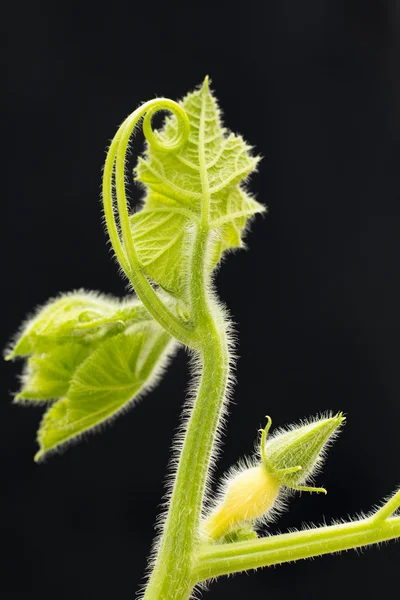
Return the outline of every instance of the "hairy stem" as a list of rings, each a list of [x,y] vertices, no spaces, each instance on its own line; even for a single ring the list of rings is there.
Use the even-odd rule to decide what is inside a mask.
[[[400,537],[400,517],[394,517],[377,524],[373,517],[342,524],[323,527],[243,542],[214,546],[205,546],[200,549],[198,556],[198,563],[194,570],[194,575],[197,582],[222,575],[284,563],[360,547],[393,539]]]
[[[208,82],[207,77],[202,94],[202,105],[199,135],[199,155],[200,177],[202,188],[201,221],[197,226],[192,253],[190,294],[194,329],[200,344],[199,352],[201,377],[199,387],[187,427],[181,452],[168,512],[154,569],[145,594],[145,600],[184,600],[189,597],[194,583],[192,572],[199,539],[199,528],[206,485],[214,443],[223,407],[229,372],[229,356],[226,332],[226,325],[223,321],[219,322],[217,309],[213,305],[213,300],[209,292],[209,276],[206,261],[210,235],[209,219],[210,203],[209,185],[205,161],[204,141],[206,100]]]
[[[187,427],[181,452],[168,512],[153,572],[144,596],[145,600],[184,600],[189,597],[194,582],[192,574],[194,560],[199,542],[199,526],[208,472],[217,429],[224,401],[228,377],[229,365],[228,348],[225,327],[220,325],[214,315],[214,311],[206,291],[206,277],[204,267],[204,258],[208,241],[208,231],[200,227],[197,233],[193,251],[193,263],[192,294],[195,305],[194,313],[196,330],[201,333],[202,346],[199,353],[201,378],[193,409]]]

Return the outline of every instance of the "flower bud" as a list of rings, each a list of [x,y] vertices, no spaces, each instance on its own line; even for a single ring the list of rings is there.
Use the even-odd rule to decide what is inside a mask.
[[[218,503],[203,523],[203,533],[209,538],[215,541],[229,539],[229,534],[262,518],[275,506],[283,487],[304,491],[326,493],[325,488],[316,488],[303,485],[313,474],[322,462],[324,452],[328,444],[334,437],[344,419],[341,413],[333,417],[316,419],[311,422],[292,427],[288,430],[278,431],[272,438],[267,440],[267,436],[272,423],[269,417],[266,428],[262,430],[260,451],[261,462],[235,472],[227,478]]]
[[[287,431],[279,431],[269,439],[266,439],[271,423],[269,417],[267,426],[262,435],[261,442],[261,452],[262,462],[268,473],[275,476],[284,486],[295,489],[302,489],[306,491],[317,491],[327,493],[323,488],[306,488],[300,486],[313,475],[322,463],[327,446],[333,440],[345,418],[340,412],[334,417],[318,419],[299,426],[293,426]]]

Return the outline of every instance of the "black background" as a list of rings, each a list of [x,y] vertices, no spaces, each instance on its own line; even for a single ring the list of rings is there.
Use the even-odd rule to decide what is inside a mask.
[[[102,226],[99,192],[105,149],[119,122],[140,103],[157,95],[180,98],[209,73],[229,127],[241,133],[264,157],[259,173],[252,179],[251,188],[269,208],[269,216],[257,219],[248,238],[249,251],[230,256],[217,276],[217,291],[230,308],[239,336],[238,381],[218,473],[252,449],[256,432],[268,412],[278,426],[327,409],[346,411],[348,422],[318,481],[329,489],[328,497],[305,495],[296,498],[273,531],[365,512],[399,485],[400,356],[400,181],[399,168],[400,112],[398,14],[396,3],[380,0],[261,0],[253,2],[191,4],[117,3],[69,6],[39,2],[9,7],[2,23],[7,26],[8,100],[5,149],[9,184],[2,201],[2,341],[4,345],[31,308],[59,292],[83,287],[120,295],[125,293]],[[2,568],[0,587],[2,599],[130,599],[142,581],[173,435],[177,426],[188,379],[187,358],[181,350],[161,384],[146,400],[107,429],[37,467],[32,460],[41,409],[11,406],[11,393],[17,389],[18,364],[1,364],[2,400],[0,405]],[[287,598],[388,597],[398,584],[399,546],[393,543],[378,550],[330,556],[217,581],[207,598]]]

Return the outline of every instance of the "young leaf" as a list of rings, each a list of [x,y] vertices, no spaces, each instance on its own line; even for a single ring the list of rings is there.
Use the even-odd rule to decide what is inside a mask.
[[[139,258],[149,276],[172,295],[185,296],[183,287],[185,279],[182,275],[182,258],[185,254],[186,247],[188,243],[188,233],[187,229],[191,221],[184,215],[177,213],[172,208],[168,211],[160,211],[148,209],[134,214],[131,218],[131,226],[136,248]]]
[[[105,340],[77,369],[72,379],[67,395],[52,406],[45,414],[38,433],[40,449],[34,460],[39,460],[49,451],[116,416],[157,382],[168,357],[175,346],[168,334],[156,325],[149,325],[130,334],[123,333]]]
[[[243,235],[248,221],[253,215],[262,211],[263,207],[241,188],[237,187],[233,187],[230,191],[223,205],[219,207],[221,216],[216,218],[210,225],[215,229],[219,229],[220,234],[213,249],[212,264],[214,267],[219,261],[224,251],[235,248],[244,248]]]
[[[255,170],[259,159],[250,154],[251,149],[240,136],[226,133],[222,125],[220,112],[206,80],[202,87],[185,97],[181,103],[189,118],[191,132],[188,140],[178,152],[166,152],[148,144],[144,157],[140,158],[136,170],[136,180],[142,183],[147,190],[142,210],[131,217],[132,232],[139,258],[151,279],[174,296],[184,298],[187,285],[191,240],[194,229],[190,225],[199,221],[202,208],[204,178],[207,178],[210,201],[210,226],[219,230],[219,241],[213,249],[212,265],[216,265],[225,250],[242,246],[242,236],[247,220],[256,213],[265,211],[264,207],[251,198],[240,186],[241,181]],[[176,138],[179,126],[176,116],[168,117],[159,135],[167,142]]]
[[[52,299],[43,307],[39,308],[34,316],[25,323],[15,342],[13,347],[6,357],[8,360],[18,356],[26,356],[33,353],[49,352],[57,345],[73,342],[78,343],[87,343],[104,336],[121,332],[132,323],[137,323],[152,319],[139,300],[134,299],[127,302],[91,292],[78,291],[66,294],[57,299]]]

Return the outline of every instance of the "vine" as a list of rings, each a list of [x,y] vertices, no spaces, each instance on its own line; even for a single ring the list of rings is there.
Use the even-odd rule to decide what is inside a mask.
[[[400,505],[400,489],[373,515],[355,521],[269,537],[258,537],[261,526],[282,508],[289,490],[327,493],[325,489],[311,486],[329,444],[333,441],[344,421],[343,415],[324,415],[270,435],[271,417],[260,435],[259,453],[229,472],[214,496],[208,485],[234,363],[230,339],[232,326],[212,287],[213,270],[229,249],[242,247],[248,219],[265,210],[247,191],[243,182],[257,167],[258,159],[240,136],[227,133],[222,125],[220,111],[206,81],[179,104],[163,97],[144,103],[121,124],[109,147],[103,174],[103,203],[107,230],[119,264],[138,296],[121,301],[98,294],[79,291],[51,300],[24,324],[6,358],[27,358],[22,388],[15,399],[20,402],[50,402],[37,434],[40,447],[35,460],[39,460],[120,413],[155,385],[179,343],[190,349],[194,365],[193,392],[176,449],[176,465],[161,534],[155,545],[148,583],[144,592],[144,600],[187,600],[197,584],[219,576],[381,542],[400,537],[400,517],[395,515]],[[126,190],[126,158],[130,140],[142,118],[147,146],[134,174],[147,191],[140,209],[130,215]],[[153,129],[151,120],[159,110],[169,113],[160,132]]]

